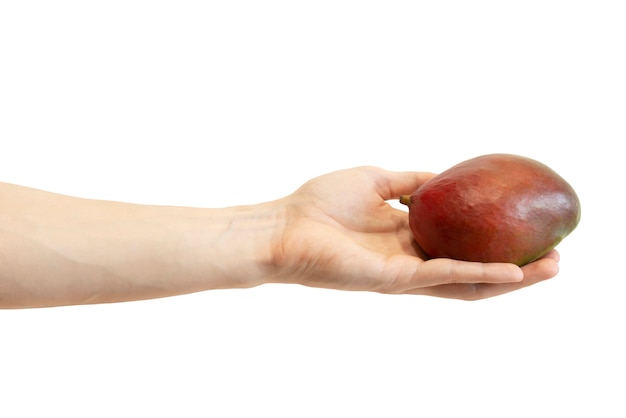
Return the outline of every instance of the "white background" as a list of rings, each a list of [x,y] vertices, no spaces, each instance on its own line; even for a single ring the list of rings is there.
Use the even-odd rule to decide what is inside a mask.
[[[554,168],[577,189],[584,210],[579,228],[559,246],[562,257],[558,278],[509,295],[477,302],[346,292],[275,285],[246,290],[224,290],[143,302],[0,312],[0,408],[7,417],[59,416],[72,417],[151,416],[201,417],[284,416],[486,417],[625,416],[624,272],[622,262],[624,170],[620,144],[626,137],[626,18],[621,1],[212,1],[126,1],[4,1],[0,3],[0,180],[72,195],[153,204],[201,206],[225,206],[269,200],[289,194],[309,178],[337,169],[368,164],[394,170],[441,171],[467,158],[490,152],[511,152],[535,158]]]

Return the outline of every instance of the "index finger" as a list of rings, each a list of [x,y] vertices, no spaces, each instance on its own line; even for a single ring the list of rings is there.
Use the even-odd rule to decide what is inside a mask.
[[[552,278],[558,274],[558,253],[552,251],[552,253],[534,262],[522,267],[523,276],[523,280],[499,283],[496,281],[469,283],[467,281],[459,282],[453,282],[429,287],[417,288],[410,290],[405,293],[466,300],[479,300],[501,295],[521,289]]]

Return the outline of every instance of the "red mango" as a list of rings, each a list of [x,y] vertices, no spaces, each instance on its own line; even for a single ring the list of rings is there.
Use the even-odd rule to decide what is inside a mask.
[[[469,261],[488,262],[506,262],[523,265],[540,258],[552,249],[576,228],[580,220],[581,212],[580,201],[572,186],[553,170],[541,162],[526,157],[509,154],[490,154],[477,157],[460,163],[437,175],[411,194],[400,197],[400,202],[408,206],[409,225],[417,243],[430,258],[450,258]]]

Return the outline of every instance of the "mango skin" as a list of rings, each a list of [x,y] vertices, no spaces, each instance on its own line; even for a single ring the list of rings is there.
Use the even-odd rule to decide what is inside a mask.
[[[482,262],[507,262],[521,266],[539,258],[551,250],[577,227],[581,214],[580,201],[572,186],[554,171],[542,163],[526,157],[509,154],[489,154],[470,159],[454,166],[434,177],[410,195],[401,197],[400,201],[409,206],[409,225],[417,243],[429,257]]]

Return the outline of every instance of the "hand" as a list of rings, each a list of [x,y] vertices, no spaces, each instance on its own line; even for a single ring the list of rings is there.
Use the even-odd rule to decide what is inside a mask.
[[[513,264],[467,262],[448,259],[427,259],[413,239],[408,224],[408,212],[391,207],[386,200],[396,199],[403,194],[410,194],[434,175],[430,173],[392,172],[373,167],[361,167],[331,173],[311,180],[285,199],[286,219],[271,251],[276,280],[315,287],[396,294],[417,294],[469,300],[483,299],[516,290],[555,276],[558,272],[559,253],[554,250],[542,258],[521,268]]]

